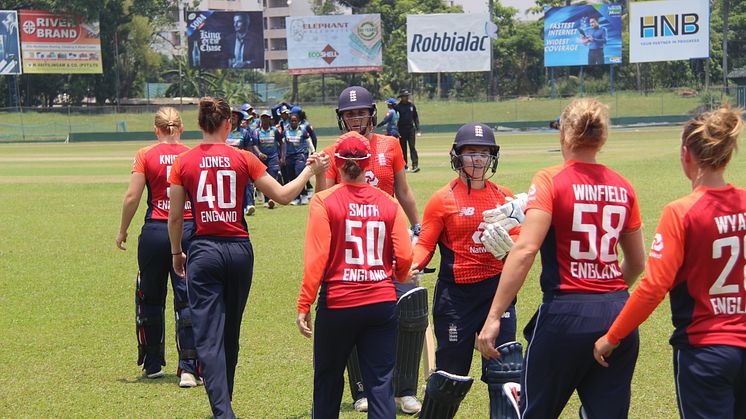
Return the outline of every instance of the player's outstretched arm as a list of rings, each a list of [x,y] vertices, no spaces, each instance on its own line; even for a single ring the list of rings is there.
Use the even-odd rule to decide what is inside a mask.
[[[127,192],[124,197],[119,231],[116,240],[117,247],[122,250],[126,250],[125,244],[127,240],[128,233],[127,232],[131,222],[137,211],[146,183],[146,179],[144,173],[138,172],[133,172],[130,181]]]
[[[306,183],[312,176],[324,173],[329,166],[329,158],[326,154],[322,153],[309,156],[306,167],[294,180],[284,185],[280,185],[276,180],[265,172],[255,181],[255,186],[264,194],[276,202],[286,205],[296,198],[305,187]]]

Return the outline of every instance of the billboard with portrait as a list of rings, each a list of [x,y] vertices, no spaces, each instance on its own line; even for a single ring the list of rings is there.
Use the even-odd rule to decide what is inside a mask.
[[[497,38],[497,26],[491,22],[488,14],[433,14],[429,15],[407,15],[407,54],[408,70],[413,73],[490,71],[490,64],[492,40]]]
[[[288,73],[293,74],[382,71],[382,55],[381,22],[379,14],[361,14],[359,15],[338,15],[291,17],[286,17],[288,58]]]
[[[19,22],[23,73],[30,74],[94,74],[103,72],[101,52],[99,21],[86,22],[79,16],[46,12],[34,10],[20,10],[19,15]]]
[[[546,67],[565,66],[577,66],[611,64],[622,64],[622,4],[596,4],[559,7],[544,7],[544,44],[545,50],[544,59]]]
[[[0,75],[17,75],[21,73],[20,54],[20,44],[18,26],[17,11],[0,10]]]
[[[655,1],[635,3],[630,3],[630,63],[693,59],[709,57],[710,49],[709,0],[691,0],[686,2],[678,1]]]
[[[263,19],[262,12],[227,12],[205,11],[187,11],[186,22],[187,26],[186,31],[188,47],[188,58],[190,67],[209,69],[234,68],[264,68],[264,54]]]

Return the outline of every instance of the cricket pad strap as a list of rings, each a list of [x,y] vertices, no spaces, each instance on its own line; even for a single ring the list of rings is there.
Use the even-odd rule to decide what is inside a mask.
[[[398,331],[396,341],[396,356],[397,361],[395,366],[394,377],[395,395],[400,396],[405,392],[417,394],[420,362],[423,348],[425,333],[428,323],[428,300],[427,289],[417,286],[400,297],[397,303],[398,320]]]
[[[484,361],[483,366],[482,381],[488,385],[489,390],[502,391],[502,385],[509,382],[519,383],[523,368],[522,345],[518,342],[513,341],[502,344],[496,348],[499,354],[499,358]]]
[[[429,377],[422,407],[419,417],[421,419],[452,419],[455,415],[460,404],[470,389],[473,383],[472,377],[454,375],[441,370],[437,370]]]

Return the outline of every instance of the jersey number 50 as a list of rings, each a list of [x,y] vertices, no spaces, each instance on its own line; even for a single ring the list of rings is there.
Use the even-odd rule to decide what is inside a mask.
[[[598,212],[598,204],[591,204],[575,203],[574,208],[572,232],[584,232],[588,234],[587,242],[589,246],[587,251],[580,251],[581,240],[571,240],[570,245],[570,256],[576,260],[595,260],[598,258],[603,262],[613,262],[617,260],[616,246],[626,219],[626,207],[617,205],[605,205],[601,211],[603,235],[600,240],[600,256],[597,247],[597,224],[583,224],[583,214],[588,213],[596,215]],[[616,215],[616,226],[613,222],[614,215]]]
[[[236,172],[232,170],[217,170],[216,175],[217,203],[218,208],[225,209],[236,208]],[[207,202],[210,209],[214,209],[216,198],[213,191],[213,184],[207,181],[208,170],[201,170],[196,197],[197,202]],[[228,194],[226,198],[226,185]]]
[[[353,220],[345,219],[345,241],[352,244],[352,248],[345,248],[345,263],[349,265],[366,265],[370,267],[383,265],[383,249],[386,232],[385,222],[379,221],[369,221],[365,223],[365,229],[362,231],[363,222],[359,220]],[[358,229],[361,229],[360,233],[364,233],[362,237],[356,233]]]

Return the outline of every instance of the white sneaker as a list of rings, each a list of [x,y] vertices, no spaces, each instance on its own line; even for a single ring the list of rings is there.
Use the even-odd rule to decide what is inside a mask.
[[[196,377],[191,373],[186,372],[182,372],[180,381],[179,386],[182,388],[190,388],[195,387],[202,384],[202,380]]]
[[[309,201],[309,198],[305,195],[300,198],[300,205],[308,205]]]
[[[399,405],[403,413],[412,414],[419,413],[422,407],[421,403],[413,396],[404,396],[396,399],[397,405]]]
[[[274,209],[275,207],[275,203],[274,201],[270,199],[268,202],[265,202],[264,207],[270,209]]]
[[[363,397],[355,401],[354,406],[355,410],[359,412],[367,412],[368,410],[368,403],[367,398]]]
[[[290,205],[295,206],[296,206],[301,204],[301,201],[298,197],[290,202]]]
[[[254,215],[255,211],[255,206],[253,205],[248,205],[245,211],[245,215],[247,216],[251,216]]]
[[[144,372],[143,375],[148,378],[150,379],[154,379],[163,377],[164,376],[164,372],[162,368],[158,370],[158,371],[150,373]]]

